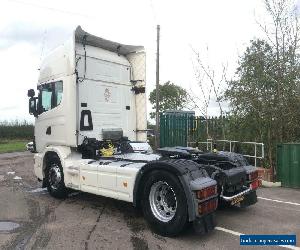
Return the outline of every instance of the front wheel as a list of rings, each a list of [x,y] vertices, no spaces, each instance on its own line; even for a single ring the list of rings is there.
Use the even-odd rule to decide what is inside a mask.
[[[56,198],[65,198],[67,195],[67,190],[64,183],[64,176],[63,171],[60,160],[57,156],[53,156],[49,159],[46,174],[47,189],[51,196],[55,197]]]
[[[157,170],[150,173],[147,177],[148,177],[144,184],[142,204],[142,207],[145,218],[153,229],[159,234],[165,236],[174,236],[180,233],[184,228],[187,222],[188,214],[186,197],[182,186],[177,177],[172,174],[165,171],[159,171]]]

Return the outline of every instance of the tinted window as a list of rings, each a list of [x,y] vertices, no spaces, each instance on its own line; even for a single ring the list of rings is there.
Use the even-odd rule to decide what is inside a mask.
[[[45,84],[47,85],[44,85],[41,91],[41,96],[42,100],[41,104],[42,112],[44,112],[50,110],[52,105],[52,86],[49,84]]]
[[[39,112],[40,114],[56,107],[61,103],[63,94],[63,82],[61,81],[57,81],[59,82],[55,82],[44,84],[39,86]]]

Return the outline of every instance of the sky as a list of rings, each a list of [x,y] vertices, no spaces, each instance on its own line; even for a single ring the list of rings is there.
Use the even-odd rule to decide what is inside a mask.
[[[23,119],[33,122],[33,117],[28,114],[28,106],[27,89],[36,88],[39,66],[43,58],[54,48],[61,44],[70,37],[75,27],[79,25],[88,32],[106,39],[126,44],[145,45],[147,56],[147,95],[155,86],[156,34],[156,25],[160,23],[161,29],[160,54],[160,84],[169,81],[181,86],[197,97],[197,105],[203,107],[205,98],[197,84],[196,72],[198,68],[195,59],[195,50],[199,55],[204,64],[215,70],[215,79],[217,83],[221,77],[221,71],[222,65],[227,65],[227,80],[233,77],[239,59],[251,39],[256,38],[262,35],[256,21],[265,21],[264,5],[263,0],[214,0],[210,1],[198,0],[126,0],[117,0],[103,1],[87,0],[83,1],[53,0],[0,0],[0,70],[1,74],[0,87],[0,120],[8,120]],[[208,115],[219,115],[219,108],[213,95],[208,108]],[[205,95],[209,93],[210,85],[206,79],[203,83]],[[223,83],[220,88],[220,92],[226,87]],[[228,109],[227,104],[223,102],[223,108]],[[148,102],[148,111],[152,108]],[[195,114],[200,114],[197,109]]]

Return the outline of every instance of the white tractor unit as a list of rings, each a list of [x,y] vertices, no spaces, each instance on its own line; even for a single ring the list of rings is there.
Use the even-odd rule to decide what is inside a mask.
[[[76,190],[126,201],[142,209],[146,220],[157,233],[167,236],[172,236],[180,233],[188,222],[193,222],[196,232],[206,233],[215,227],[214,213],[218,204],[217,182],[209,177],[203,166],[191,160],[167,157],[154,153],[146,141],[147,131],[145,81],[145,52],[143,46],[131,46],[109,41],[85,32],[79,26],[74,32],[72,38],[49,54],[42,63],[37,87],[37,98],[33,89],[28,91],[30,114],[35,115],[34,164],[34,173],[53,197],[65,198],[70,190]]]

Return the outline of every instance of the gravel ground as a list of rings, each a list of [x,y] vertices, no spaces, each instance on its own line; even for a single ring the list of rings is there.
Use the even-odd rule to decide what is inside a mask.
[[[300,246],[300,190],[283,188],[261,188],[258,192],[259,202],[253,206],[245,209],[225,209],[217,211],[217,217],[218,227],[212,232],[206,235],[198,236],[189,228],[177,238],[165,238],[155,234],[150,230],[140,211],[135,210],[130,203],[123,202],[85,193],[75,192],[63,201],[52,198],[36,179],[33,172],[33,154],[26,152],[21,153],[14,153],[0,154],[0,249],[255,249],[255,247],[240,247],[238,234],[296,234],[298,239],[297,246]],[[270,249],[284,249],[281,247],[263,247]],[[19,228],[10,229],[19,224]]]

